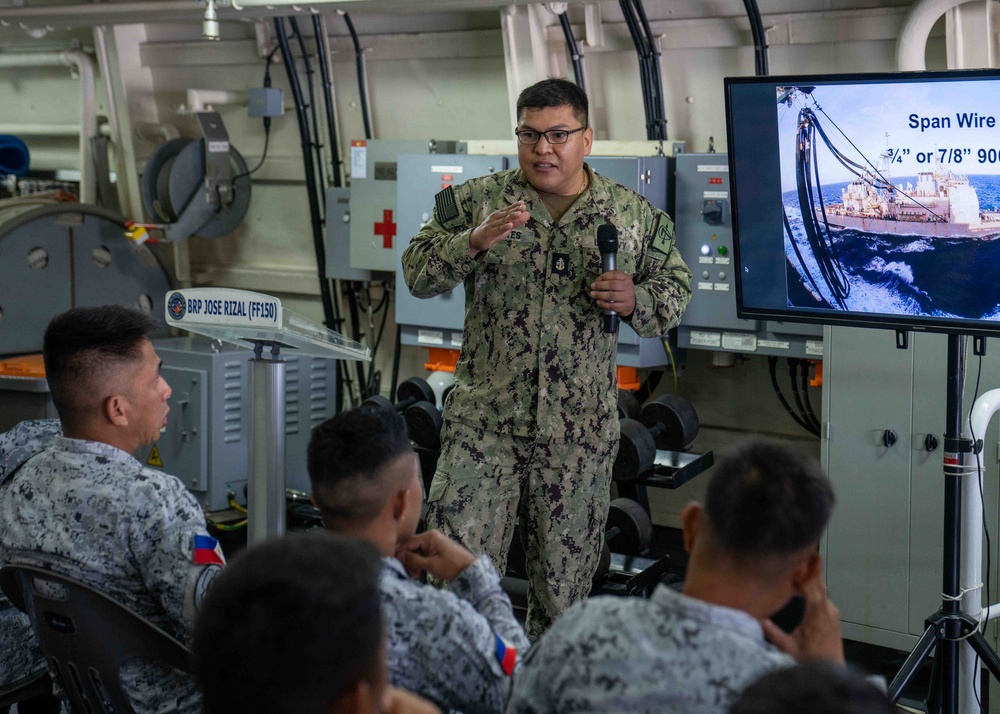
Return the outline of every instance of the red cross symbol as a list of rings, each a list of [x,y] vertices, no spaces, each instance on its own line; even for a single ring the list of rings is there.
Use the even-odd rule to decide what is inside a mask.
[[[383,210],[383,222],[374,224],[374,234],[382,236],[383,240],[383,248],[388,249],[392,249],[392,240],[396,233],[396,224],[393,220],[393,212],[390,208]]]

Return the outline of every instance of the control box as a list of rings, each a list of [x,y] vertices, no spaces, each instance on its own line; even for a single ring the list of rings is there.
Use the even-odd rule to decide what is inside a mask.
[[[232,491],[241,505],[246,503],[244,492],[250,470],[249,362],[253,351],[201,337],[184,337],[154,340],[154,346],[163,363],[161,372],[172,390],[168,423],[157,443],[138,452],[136,456],[142,463],[177,476],[193,493],[205,511],[228,509],[227,493]],[[311,492],[307,468],[306,450],[312,429],[336,411],[336,363],[333,359],[292,355],[284,353],[286,382],[285,425],[286,487]]]
[[[679,252],[692,271],[692,297],[678,329],[678,345],[683,348],[796,357],[823,358],[822,326],[817,325],[748,320],[737,318],[737,304],[728,158],[725,153],[695,154],[677,155],[672,206]]]

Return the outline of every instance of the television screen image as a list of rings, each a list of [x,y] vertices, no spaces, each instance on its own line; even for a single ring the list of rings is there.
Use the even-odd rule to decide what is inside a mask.
[[[981,71],[967,72],[736,78],[726,79],[739,316],[972,333],[1000,332],[1000,73]]]

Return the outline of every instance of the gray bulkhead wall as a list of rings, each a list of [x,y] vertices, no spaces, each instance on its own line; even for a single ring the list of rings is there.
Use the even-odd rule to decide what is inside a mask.
[[[417,14],[367,13],[360,9],[351,13],[367,58],[373,122],[377,138],[510,139],[512,129],[499,10]],[[276,294],[292,309],[315,321],[322,321],[304,184],[299,136],[284,68],[277,61],[271,68],[272,83],[285,91],[286,116],[273,120],[267,160],[254,178],[253,198],[247,218],[232,235],[214,240],[191,239],[192,275],[196,284],[238,287]],[[687,141],[688,151],[705,152],[712,136],[718,151],[725,152],[723,77],[753,73],[752,42],[741,1],[671,0],[645,3],[655,33],[661,36],[664,94],[670,139]],[[175,126],[183,136],[198,136],[192,119],[176,114],[189,88],[242,91],[261,84],[265,70],[253,22],[223,20],[221,42],[202,41],[199,22],[146,23],[115,33],[120,55],[141,66],[122,69],[133,81],[128,99],[133,127],[137,119]],[[759,0],[769,35],[771,73],[893,71],[896,39],[911,3],[904,1]],[[741,432],[767,432],[819,456],[819,442],[806,434],[786,416],[772,393],[765,357],[752,357],[726,369],[712,368],[712,353],[689,351],[687,369],[679,373],[681,392],[694,400],[703,428],[694,448],[722,450]],[[605,24],[605,47],[583,47],[597,139],[636,140],[646,137],[636,60],[616,1],[598,2]],[[0,71],[0,123],[74,121],[78,87],[68,70],[52,69],[17,76]],[[349,168],[349,140],[363,138],[352,45],[342,18],[332,13],[324,15],[331,41],[341,152]],[[231,139],[252,167],[258,162],[265,138],[260,120],[247,118],[245,106],[218,105]],[[681,505],[704,490],[704,477],[673,493],[650,494],[656,521],[676,526]],[[75,137],[30,140],[43,164],[74,165]],[[383,375],[383,393],[389,389],[393,327],[391,314],[377,364]],[[425,350],[404,346],[400,377],[424,373]],[[929,43],[928,68],[945,67],[942,21]],[[552,60],[567,73],[565,48],[557,24],[548,33]],[[4,28],[5,49],[36,49],[40,41]],[[135,136],[138,168],[156,146],[147,134]],[[583,6],[570,4],[570,15],[578,40],[583,36]],[[300,27],[312,38],[309,13],[298,13]],[[75,33],[86,47],[94,45],[89,31]],[[673,388],[669,370],[658,390]],[[98,87],[99,105],[104,107],[103,86]],[[48,45],[62,38],[51,32]]]

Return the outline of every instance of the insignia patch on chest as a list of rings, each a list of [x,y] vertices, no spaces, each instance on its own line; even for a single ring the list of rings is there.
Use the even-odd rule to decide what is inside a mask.
[[[448,222],[460,216],[460,212],[455,197],[453,188],[449,186],[435,195],[435,204],[438,221],[443,224]]]
[[[566,253],[554,253],[552,257],[552,274],[567,274],[569,267],[569,255]]]

